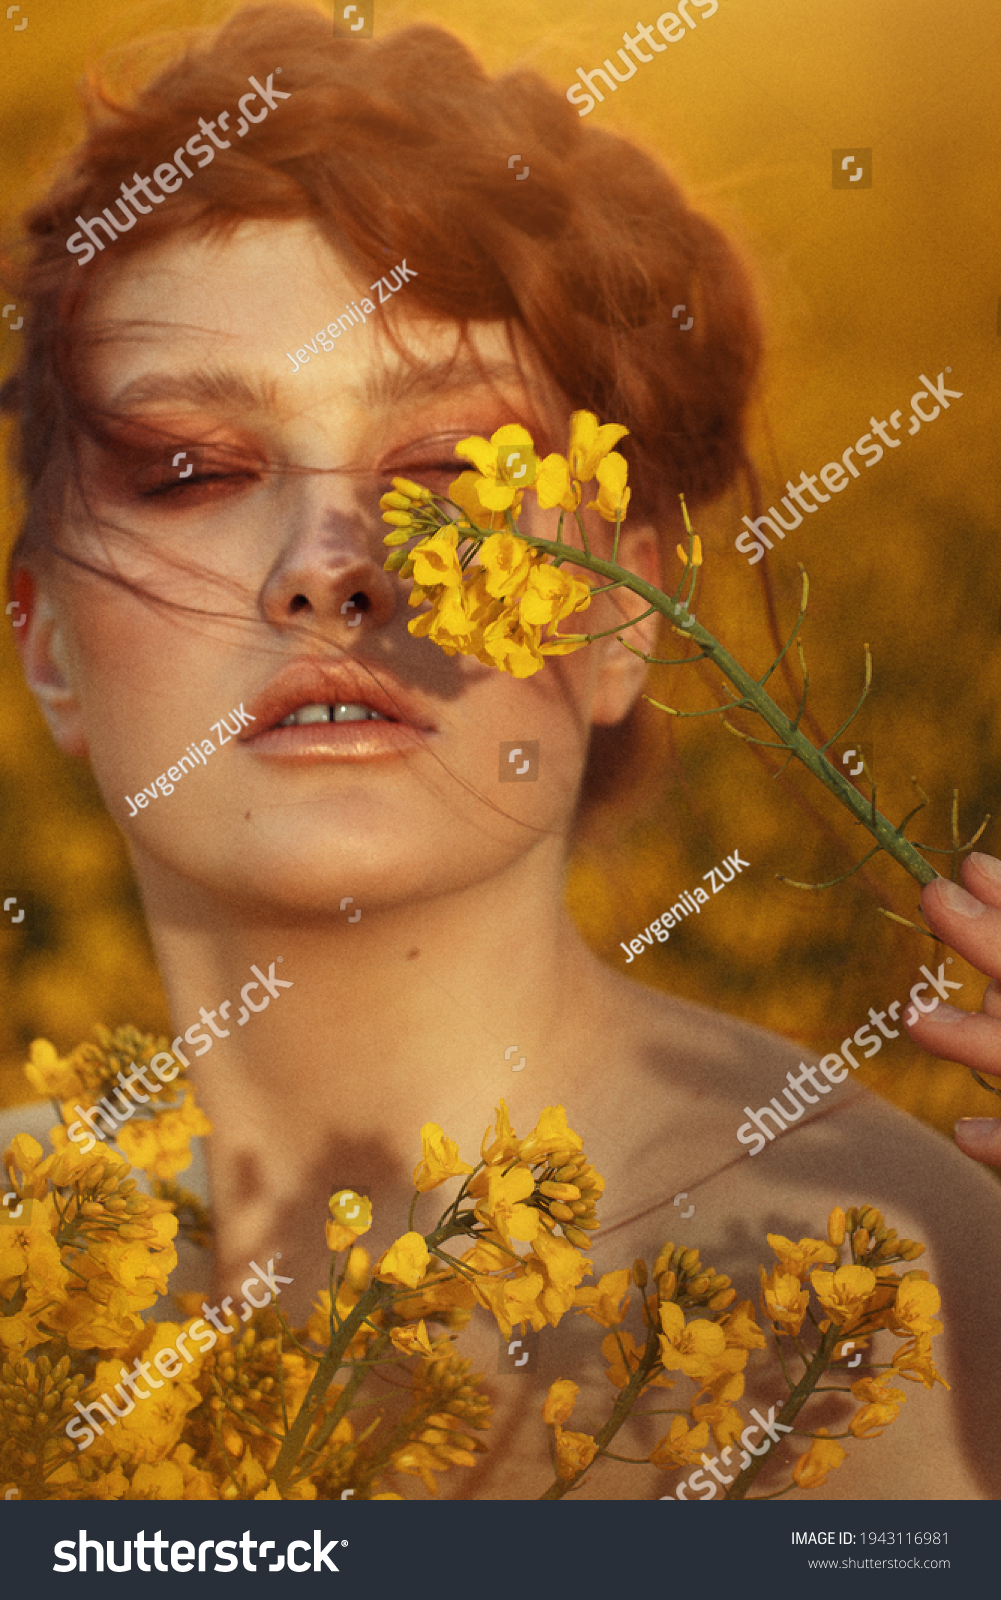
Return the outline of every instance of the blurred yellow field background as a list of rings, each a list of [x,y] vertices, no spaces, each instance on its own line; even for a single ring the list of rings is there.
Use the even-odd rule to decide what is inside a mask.
[[[998,169],[1001,18],[992,0],[970,0],[944,17],[935,0],[722,0],[716,12],[597,107],[590,117],[656,152],[742,245],[760,289],[769,346],[753,441],[766,506],[803,470],[814,473],[890,413],[941,370],[963,399],[892,452],[751,569],[732,547],[746,504],[722,503],[698,522],[707,552],[697,613],[746,665],[763,670],[771,658],[766,582],[785,627],[795,619],[800,561],[809,569],[813,598],[804,636],[818,724],[833,733],[859,694],[865,641],[875,653],[875,692],[856,729],[865,750],[874,750],[881,808],[897,817],[912,804],[912,773],[934,801],[910,831],[917,839],[947,843],[951,790],[959,787],[964,836],[1000,807],[997,757],[1001,688],[996,560],[999,324]],[[641,811],[624,803],[600,818],[573,859],[569,903],[588,940],[613,963],[626,961],[620,947],[734,849],[752,865],[720,897],[630,968],[639,979],[738,1014],[829,1051],[875,1007],[905,998],[922,962],[936,965],[944,953],[878,914],[879,903],[913,917],[917,886],[886,861],[824,895],[799,892],[775,876],[820,880],[848,870],[869,839],[798,773],[772,779],[773,763],[707,720],[666,724],[651,715],[647,736],[660,773]],[[165,1007],[123,847],[88,773],[55,753],[17,672],[10,627],[0,628],[0,890],[28,908],[23,927],[0,922],[0,1098],[8,1103],[29,1098],[21,1067],[29,1040],[41,1034],[68,1049],[100,1022],[166,1029]],[[24,1],[29,29],[3,37],[1,204],[6,232],[78,125],[73,86],[85,63],[136,34],[218,19],[236,7],[187,4],[115,6],[103,0]],[[456,30],[494,71],[528,65],[562,90],[620,45],[623,31],[657,14],[628,0],[509,0],[506,5],[376,0],[376,31],[424,19]],[[961,1069],[921,1058],[902,1036],[862,1072],[873,1087],[945,1132],[957,1116],[1001,1110]],[[857,192],[832,189],[831,151],[854,143],[873,150],[873,187]],[[658,679],[657,696],[692,710],[719,700],[712,679],[670,668]],[[984,982],[957,960],[949,971],[965,980],[959,1004],[978,1006]],[[7,480],[3,500],[5,549],[17,532],[17,486]],[[18,336],[2,324],[0,363],[9,363]],[[1001,833],[992,822],[982,845],[1001,849]]]

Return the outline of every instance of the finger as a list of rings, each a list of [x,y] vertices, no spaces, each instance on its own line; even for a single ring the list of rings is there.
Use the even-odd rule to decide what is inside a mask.
[[[991,980],[983,997],[982,1008],[985,1013],[993,1017],[1001,1018],[1001,985],[995,980]]]
[[[981,900],[996,908],[1001,909],[1001,861],[985,853],[973,852],[964,862],[961,869],[961,875],[966,888]]]
[[[939,1004],[934,1011],[911,1021],[915,1008],[911,1006],[903,1018],[909,1035],[922,1050],[946,1060],[960,1063],[988,1075],[1001,1076],[1001,1019],[996,1015],[965,1012],[949,1005]]]
[[[971,879],[976,882],[978,893],[974,894],[947,879],[938,878],[924,888],[921,898],[922,911],[929,926],[933,932],[974,966],[991,977],[1001,980],[1001,911],[980,897],[981,878]]]
[[[955,1140],[960,1149],[971,1158],[992,1165],[1001,1165],[1001,1120],[984,1118],[962,1118],[955,1124]]]

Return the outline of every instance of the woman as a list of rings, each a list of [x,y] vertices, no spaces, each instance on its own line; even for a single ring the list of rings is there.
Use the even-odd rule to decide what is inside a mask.
[[[833,1204],[868,1200],[930,1249],[923,1263],[944,1294],[950,1390],[918,1395],[885,1437],[867,1443],[819,1494],[847,1498],[987,1497],[999,1492],[990,1426],[1001,1206],[994,1184],[922,1127],[851,1085],[816,1093],[756,1160],[735,1143],[734,1129],[804,1066],[785,1040],[628,983],[589,954],[561,906],[562,868],[580,799],[629,738],[645,669],[610,638],[520,682],[408,634],[407,586],[386,572],[377,498],[397,473],[445,492],[459,439],[521,421],[542,452],[563,449],[573,408],[625,425],[634,497],[619,554],[627,567],[656,579],[662,528],[673,550],[678,488],[697,506],[746,470],[742,425],[759,343],[747,280],[730,247],[646,157],[580,121],[535,77],[489,82],[461,45],[436,29],[416,29],[373,43],[330,39],[329,22],[306,10],[267,7],[243,14],[152,83],[129,111],[100,110],[73,164],[31,218],[33,308],[24,363],[5,396],[17,416],[31,508],[12,565],[12,593],[29,619],[17,636],[26,675],[60,749],[87,758],[128,844],[177,1029],[214,1131],[207,1160],[218,1235],[217,1292],[234,1294],[248,1262],[282,1255],[287,1310],[302,1315],[327,1272],[322,1225],[330,1193],[347,1184],[373,1197],[376,1252],[404,1228],[417,1129],[431,1119],[472,1149],[503,1095],[518,1129],[561,1102],[608,1185],[595,1274],[682,1238],[751,1292],[765,1232],[817,1233]],[[549,1480],[535,1388],[570,1372],[582,1385],[581,1414],[605,1415],[609,1399],[593,1340],[569,1317],[542,1340],[534,1376],[501,1366],[496,1334],[474,1325],[464,1342],[498,1390],[490,1453],[460,1491],[475,1497],[531,1497]],[[649,1498],[664,1492],[661,1473],[607,1463],[583,1494]],[[501,751],[538,742],[533,782],[499,784]],[[959,949],[962,917],[935,886],[930,914]],[[778,1369],[760,1368],[748,1398],[767,1407],[783,1392]],[[701,308],[692,340],[668,339],[673,304]],[[512,184],[507,155],[532,140],[531,182]],[[787,1477],[788,1447],[777,1444],[760,1482],[768,1489]],[[921,1043],[942,1045],[944,1008],[913,1030]],[[981,866],[965,869],[980,897],[1001,908]],[[681,1220],[673,1196],[697,1202],[697,1225]],[[928,1195],[928,1164],[942,1171],[942,1192]]]

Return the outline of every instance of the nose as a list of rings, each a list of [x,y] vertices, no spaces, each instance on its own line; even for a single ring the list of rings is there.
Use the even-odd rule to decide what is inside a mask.
[[[260,592],[260,608],[267,621],[277,625],[313,623],[348,644],[385,625],[395,616],[401,598],[399,580],[384,570],[385,549],[378,514],[378,485],[339,484],[324,478],[299,480],[295,487],[296,505],[284,508],[285,538]]]

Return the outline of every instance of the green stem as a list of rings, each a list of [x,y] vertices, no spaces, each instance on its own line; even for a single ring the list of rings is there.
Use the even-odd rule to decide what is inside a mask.
[[[777,1422],[789,1426],[812,1395],[820,1378],[830,1365],[832,1356],[841,1336],[839,1328],[831,1327],[821,1338],[818,1348],[801,1378],[778,1414]],[[743,1499],[768,1457],[764,1455],[753,1459],[726,1490],[723,1497],[727,1500]]]
[[[827,759],[778,706],[759,681],[753,678],[706,628],[689,618],[687,611],[649,582],[612,563],[577,549],[573,557],[574,564],[632,590],[672,624],[680,628],[719,669],[741,695],[736,707],[755,711],[802,765],[822,783],[876,840],[878,844],[923,886],[940,876],[891,821],[877,810]],[[529,544],[553,556],[566,550],[550,540],[522,535]]]
[[[294,1422],[286,1435],[272,1473],[273,1480],[281,1493],[287,1488],[320,1404],[344,1363],[344,1358],[355,1336],[379,1309],[390,1305],[400,1293],[399,1286],[374,1281],[361,1297],[351,1312],[340,1324],[326,1352],[319,1361],[316,1372]],[[425,1243],[431,1251],[454,1237],[467,1236],[467,1229],[454,1223],[445,1223],[426,1236]],[[361,1381],[356,1370],[338,1401],[333,1417],[325,1423],[324,1438],[340,1418]],[[363,1365],[360,1370],[363,1378],[369,1369]],[[380,1331],[380,1340],[389,1337]]]
[[[651,1326],[643,1356],[634,1374],[619,1394],[607,1421],[594,1437],[598,1450],[591,1463],[569,1481],[557,1476],[547,1490],[537,1498],[541,1500],[557,1500],[576,1487],[593,1465],[607,1453],[607,1448],[631,1414],[636,1401],[658,1363],[661,1354],[657,1327]]]

